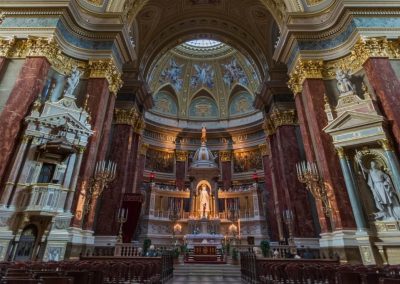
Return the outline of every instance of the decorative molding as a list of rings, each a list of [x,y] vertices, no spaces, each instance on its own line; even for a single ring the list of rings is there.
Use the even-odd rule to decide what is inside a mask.
[[[276,133],[276,130],[271,120],[267,118],[266,118],[263,123],[263,128],[266,135],[266,136],[270,136]]]
[[[230,162],[232,159],[232,151],[230,150],[225,150],[223,151],[219,151],[219,155],[221,163],[222,162]]]
[[[176,157],[176,161],[184,162],[186,161],[188,157],[188,153],[187,151],[177,150],[175,151]]]
[[[290,75],[290,79],[288,83],[289,87],[295,95],[302,92],[303,83],[305,79],[330,79],[335,78],[336,69],[349,70],[349,73],[353,74],[361,69],[366,60],[370,58],[385,57],[393,59],[400,59],[400,44],[399,40],[389,40],[385,37],[374,37],[368,38],[360,36],[348,55],[339,59],[325,62],[321,60],[305,60],[299,57],[294,68]]]

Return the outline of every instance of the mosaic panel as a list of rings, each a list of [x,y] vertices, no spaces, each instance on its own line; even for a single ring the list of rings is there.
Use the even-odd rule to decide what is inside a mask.
[[[153,109],[154,110],[161,113],[169,115],[174,115],[175,117],[178,113],[178,110],[177,105],[175,100],[169,93],[165,92],[160,92],[155,95],[154,94],[154,99],[155,105]]]
[[[253,102],[253,97],[247,92],[241,92],[243,93],[236,94],[231,101],[229,108],[229,114],[232,115],[239,115],[254,111]]]
[[[192,118],[218,118],[218,108],[215,102],[212,100],[208,98],[204,97],[199,97],[199,98],[194,99],[189,108],[189,116]]]

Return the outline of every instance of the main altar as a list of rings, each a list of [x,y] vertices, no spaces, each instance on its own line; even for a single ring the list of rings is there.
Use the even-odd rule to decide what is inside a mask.
[[[185,262],[223,263],[225,261],[223,255],[223,246],[227,244],[247,244],[247,237],[251,236],[258,243],[263,239],[267,238],[266,224],[261,192],[256,183],[252,182],[239,187],[223,188],[218,184],[221,169],[216,161],[216,155],[207,146],[206,128],[202,127],[201,144],[192,154],[191,161],[187,163],[186,173],[188,184],[184,189],[152,182],[146,198],[145,211],[142,217],[139,230],[139,240],[142,241],[146,238],[150,239],[156,247],[185,247]]]

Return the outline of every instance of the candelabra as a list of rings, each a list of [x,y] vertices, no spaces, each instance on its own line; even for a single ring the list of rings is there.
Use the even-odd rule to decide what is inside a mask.
[[[88,214],[91,209],[92,201],[100,196],[104,190],[104,189],[108,187],[109,183],[115,179],[116,175],[116,163],[109,161],[108,162],[104,161],[100,161],[96,163],[94,177],[90,181],[88,189],[86,193],[85,206],[84,215]]]
[[[289,238],[288,239],[288,244],[290,247],[290,251],[293,255],[294,254],[296,253],[296,249],[294,240],[293,235],[293,214],[292,210],[288,209],[283,211],[283,218],[286,225],[288,229]]]
[[[123,232],[122,228],[123,224],[127,221],[128,213],[128,209],[122,208],[120,208],[118,212],[117,221],[119,224],[119,231],[117,239],[117,243],[122,243],[123,241]]]
[[[331,216],[331,207],[327,193],[326,189],[320,177],[316,164],[312,162],[303,161],[303,162],[297,164],[296,166],[298,178],[300,182],[305,184],[307,189],[313,196],[316,200],[320,200],[322,202],[324,213],[329,216]]]

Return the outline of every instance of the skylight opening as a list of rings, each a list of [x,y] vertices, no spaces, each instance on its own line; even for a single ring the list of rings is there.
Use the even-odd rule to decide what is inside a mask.
[[[213,47],[223,44],[219,41],[207,39],[197,39],[195,40],[191,40],[186,42],[187,45],[195,47],[204,48]]]

